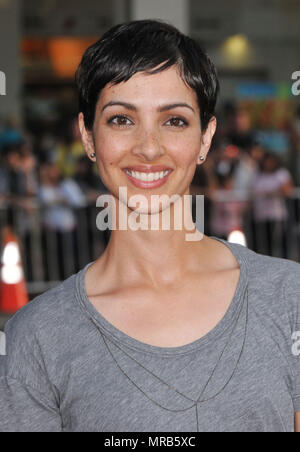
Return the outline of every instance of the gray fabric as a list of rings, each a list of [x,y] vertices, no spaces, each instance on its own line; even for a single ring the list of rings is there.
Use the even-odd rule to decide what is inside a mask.
[[[59,431],[150,432],[197,432],[196,408],[191,401],[167,387],[143,369],[134,359],[192,400],[197,400],[220,358],[219,363],[198,405],[199,431],[204,432],[294,432],[294,411],[300,411],[300,264],[287,260],[260,255],[242,246],[221,240],[235,255],[241,267],[240,280],[230,307],[220,323],[205,336],[190,344],[181,347],[167,348],[151,346],[131,338],[116,328],[97,312],[87,298],[84,287],[84,273],[88,266],[53,289],[36,298],[9,321],[6,327],[6,356],[0,356],[0,431],[55,432]]]

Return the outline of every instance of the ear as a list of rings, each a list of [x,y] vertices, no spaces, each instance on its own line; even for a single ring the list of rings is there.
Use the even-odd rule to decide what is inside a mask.
[[[78,122],[82,141],[85,151],[88,157],[92,162],[96,162],[96,155],[94,141],[92,133],[92,131],[87,130],[85,125],[83,113],[79,113],[78,118]]]
[[[214,134],[215,134],[217,125],[217,121],[216,117],[212,117],[206,129],[202,134],[201,141],[201,148],[198,161],[202,163],[206,160],[208,152],[209,152]],[[199,158],[202,157],[202,159]]]

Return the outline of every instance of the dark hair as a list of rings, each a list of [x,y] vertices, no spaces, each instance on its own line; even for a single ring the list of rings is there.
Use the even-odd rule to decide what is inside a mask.
[[[260,170],[263,172],[265,169],[266,162],[269,160],[273,160],[275,162],[275,166],[274,171],[278,170],[280,167],[284,166],[282,161],[280,157],[276,154],[273,152],[269,151],[265,151],[264,157],[260,163]]]
[[[138,72],[146,72],[150,74],[156,74],[176,65],[183,80],[196,92],[200,111],[201,126],[205,130],[210,120],[214,115],[219,89],[219,84],[215,67],[209,58],[196,41],[183,34],[173,26],[159,20],[141,20],[118,25],[106,32],[101,39],[87,49],[76,71],[76,80],[79,92],[79,109],[84,115],[86,128],[91,130],[94,122],[96,106],[102,89],[109,83],[116,84],[127,81]]]
[[[22,154],[22,143],[14,143],[16,144],[11,144],[5,145],[2,149],[2,156],[5,158],[9,157],[12,154],[18,154],[21,158]]]

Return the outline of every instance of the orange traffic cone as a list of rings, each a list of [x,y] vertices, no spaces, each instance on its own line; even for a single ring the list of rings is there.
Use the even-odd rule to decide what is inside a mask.
[[[0,286],[0,309],[3,313],[10,314],[14,313],[22,307],[27,304],[29,300],[22,266],[20,248],[17,237],[13,233],[10,228],[7,227],[3,229],[2,236],[2,250],[1,263]]]

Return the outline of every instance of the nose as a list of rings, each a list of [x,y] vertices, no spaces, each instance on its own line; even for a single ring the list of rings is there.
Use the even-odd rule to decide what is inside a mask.
[[[144,160],[148,161],[152,161],[156,160],[164,154],[164,150],[159,138],[158,134],[154,131],[147,131],[143,130],[140,134],[137,140],[138,140],[133,149],[133,154],[140,157]]]

